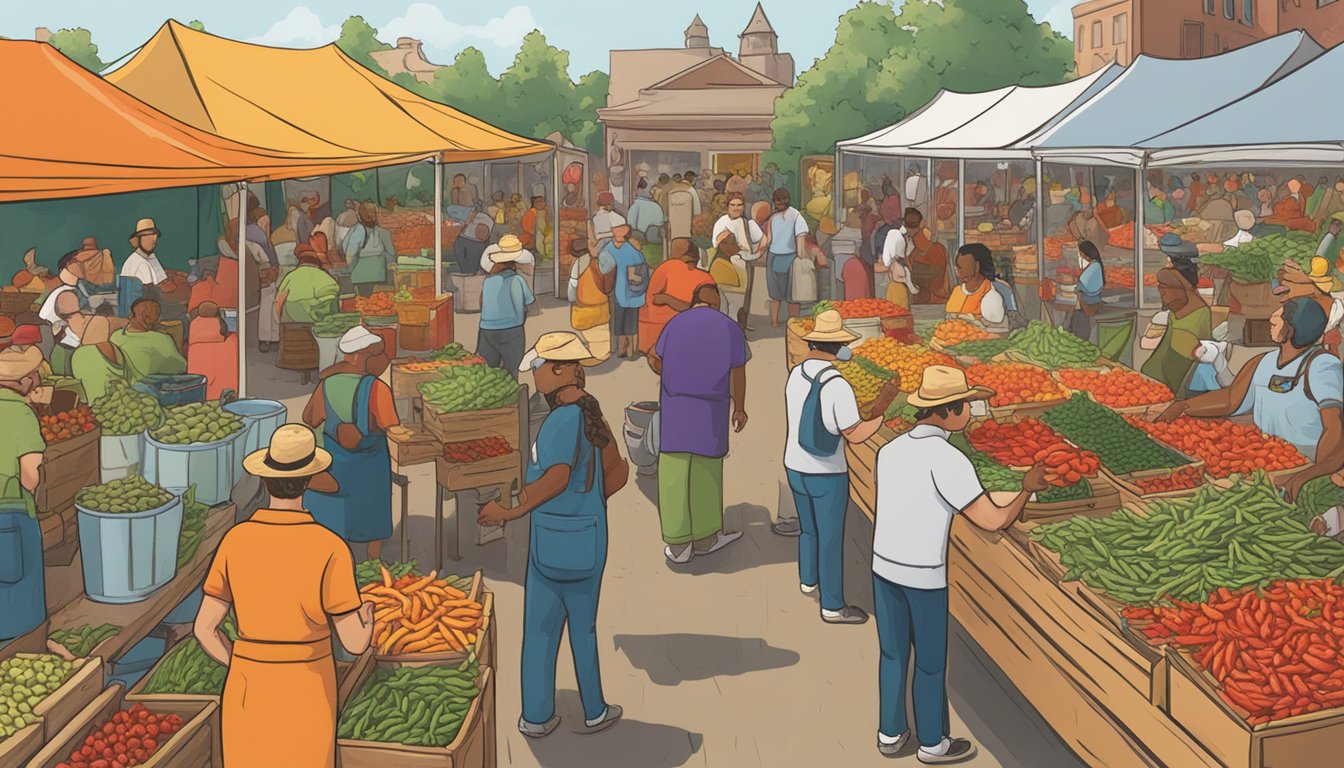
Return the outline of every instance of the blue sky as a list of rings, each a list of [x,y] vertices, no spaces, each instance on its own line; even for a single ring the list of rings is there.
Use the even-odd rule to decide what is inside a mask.
[[[713,0],[689,3],[643,0],[497,0],[490,2],[455,0],[433,3],[402,0],[217,0],[213,2],[168,2],[164,0],[63,0],[51,4],[21,0],[0,0],[0,36],[30,39],[36,26],[58,28],[80,26],[90,29],[105,61],[138,47],[167,17],[202,20],[210,31],[231,37],[293,47],[320,45],[334,39],[342,22],[350,15],[363,15],[388,43],[401,35],[420,37],[431,60],[447,64],[458,50],[469,45],[482,49],[494,74],[509,65],[523,35],[535,27],[543,30],[551,43],[571,51],[571,75],[607,66],[607,52],[611,49],[678,46],[693,15],[698,12],[709,27],[712,43],[736,51],[737,37],[750,17],[756,0]],[[780,37],[781,49],[791,53],[802,72],[833,43],[835,21],[856,0],[764,0],[765,10]],[[1032,13],[1069,35],[1072,0],[1027,0]]]

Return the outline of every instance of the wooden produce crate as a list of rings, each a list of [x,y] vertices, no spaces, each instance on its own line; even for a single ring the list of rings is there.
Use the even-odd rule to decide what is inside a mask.
[[[219,707],[215,702],[187,702],[172,704],[139,702],[158,715],[178,714],[184,721],[183,727],[175,733],[142,765],[151,768],[222,768]],[[124,707],[131,706],[123,700],[123,686],[114,683],[83,709],[71,723],[54,735],[30,763],[27,768],[55,768],[80,746],[92,729],[103,723]]]
[[[28,764],[28,760],[41,750],[43,744],[78,716],[102,691],[104,680],[104,666],[101,657],[74,660],[74,670],[69,678],[55,691],[51,693],[34,707],[33,712],[38,721],[0,741],[0,768],[17,768]],[[14,658],[31,657],[37,654],[17,653]]]
[[[521,432],[519,403],[500,408],[456,413],[441,413],[432,404],[424,403],[422,412],[425,428],[442,442],[459,442],[497,436],[508,436],[510,444],[516,447],[521,442],[518,438]]]
[[[379,655],[375,653],[373,657],[375,662],[392,662],[402,666],[434,666],[458,664],[467,659],[469,655],[475,655],[482,666],[493,665],[495,640],[492,628],[494,601],[493,594],[483,588],[482,573],[478,570],[474,575],[472,587],[468,593],[468,599],[480,602],[482,606],[483,621],[472,647],[464,651],[453,651],[442,653],[424,653]]]
[[[1093,491],[1092,497],[1081,499],[1049,503],[1030,501],[1024,509],[1022,520],[1040,522],[1056,522],[1076,516],[1101,517],[1108,515],[1120,509],[1122,505],[1122,496],[1118,488],[1103,476],[1087,479]]]
[[[1189,470],[1203,472],[1204,461],[1190,459],[1190,463],[1181,467],[1141,471],[1121,475],[1112,472],[1103,465],[1102,475],[1119,489],[1124,504],[1129,505],[1163,499],[1183,498],[1195,495],[1203,484],[1209,483],[1210,479],[1206,476],[1201,484],[1191,488],[1145,494],[1137,484],[1138,481],[1167,476],[1190,467],[1197,468]]]
[[[389,444],[394,462],[400,466],[410,466],[430,462],[442,455],[442,443],[432,434],[422,426],[403,425],[408,429],[408,434],[400,435],[389,434]]]
[[[44,724],[40,721],[29,725],[6,738],[0,741],[0,768],[21,768],[27,764],[28,760],[42,749],[44,742]]]
[[[497,762],[494,674],[490,668],[482,666],[477,688],[481,691],[469,708],[460,730],[452,743],[445,747],[427,747],[349,739],[337,739],[337,761],[341,768],[385,768],[392,765],[401,768],[494,768]],[[360,686],[372,671],[372,665],[359,682]],[[379,665],[397,665],[382,661]]]
[[[878,451],[897,436],[895,431],[884,425],[872,438],[861,444],[854,444],[844,441],[844,446],[850,477],[849,488],[850,498],[863,509],[875,509],[877,488],[876,475],[876,463]]]
[[[521,488],[522,470],[521,466],[522,456],[515,450],[506,455],[469,463],[449,462],[441,453],[436,458],[436,482],[441,489],[452,492],[499,486],[512,486],[516,484]]]
[[[100,449],[101,427],[72,438],[50,444],[44,454],[44,459],[40,467],[40,482],[34,496],[38,513],[57,512],[73,504],[76,495],[82,488],[100,483]]]
[[[1246,721],[1244,712],[1230,705],[1218,696],[1218,682],[1183,652],[1168,647],[1167,654],[1170,667],[1168,701],[1169,714],[1203,746],[1229,768],[1336,768],[1344,760],[1339,751],[1344,744],[1344,708],[1321,711],[1251,727]]]

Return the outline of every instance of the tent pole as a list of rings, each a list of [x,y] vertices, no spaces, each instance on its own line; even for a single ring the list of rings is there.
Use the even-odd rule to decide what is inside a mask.
[[[834,224],[838,230],[843,227],[844,219],[844,190],[842,156],[839,146],[834,149],[833,172],[833,208]],[[834,255],[834,246],[831,246],[831,300],[838,300],[843,294],[840,270],[836,266]],[[857,253],[852,257],[857,257]]]
[[[958,227],[957,231],[958,247],[965,244],[965,223],[966,219],[965,210],[965,202],[966,198],[965,193],[965,170],[966,164],[964,159],[958,159],[958,183],[957,194],[959,198],[956,208],[958,212]]]
[[[238,379],[237,386],[238,398],[247,397],[247,366],[246,362],[248,346],[247,317],[250,298],[246,293],[247,255],[246,227],[247,221],[246,205],[248,186],[247,181],[241,181],[238,193],[238,246],[236,254],[239,262],[237,271],[239,304],[238,315]],[[266,309],[259,307],[258,312]]]
[[[552,213],[551,222],[552,237],[553,279],[553,295],[558,297],[562,295],[559,290],[561,266],[561,255],[559,251],[560,200],[561,196],[561,164],[562,160],[558,144],[553,153],[553,198],[551,202]]]
[[[1143,309],[1144,258],[1145,224],[1146,205],[1147,197],[1145,175],[1147,159],[1144,157],[1135,172],[1134,198],[1135,206],[1135,231],[1134,246],[1136,255],[1135,304],[1137,308]]]
[[[1037,243],[1037,296],[1043,295],[1040,289],[1045,280],[1044,247],[1045,232],[1044,217],[1043,163],[1039,157],[1035,161],[1035,179],[1036,183],[1035,196],[1035,220],[1034,224]],[[1047,318],[1046,308],[1044,304],[1040,307],[1040,315],[1043,320]]]
[[[434,175],[434,294],[436,299],[443,293],[442,252],[443,204],[443,184],[441,162],[439,156],[435,155],[432,159],[432,164]]]

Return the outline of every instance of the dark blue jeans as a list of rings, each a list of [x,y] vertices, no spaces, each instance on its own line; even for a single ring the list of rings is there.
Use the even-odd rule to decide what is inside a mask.
[[[909,729],[906,712],[906,676],[912,648],[915,660],[913,691],[916,737],[922,746],[934,747],[949,735],[950,726],[945,684],[948,626],[948,593],[946,588],[932,590],[916,589],[894,584],[874,574],[874,608],[880,648],[879,679],[879,732],[887,737],[898,737]]]
[[[797,511],[801,532],[799,539],[799,573],[801,583],[808,586],[821,585],[821,606],[824,610],[839,611],[845,606],[843,594],[843,554],[845,517],[848,504],[848,474],[808,474],[786,469],[786,473]]]

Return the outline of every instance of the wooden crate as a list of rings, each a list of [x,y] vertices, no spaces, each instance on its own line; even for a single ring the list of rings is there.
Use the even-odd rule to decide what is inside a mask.
[[[1023,513],[1023,520],[1041,522],[1057,522],[1074,516],[1103,517],[1120,509],[1122,505],[1122,496],[1119,490],[1103,476],[1087,479],[1094,493],[1090,498],[1050,503],[1028,502]]]
[[[862,508],[875,509],[877,488],[876,475],[876,463],[878,451],[897,436],[894,430],[884,425],[872,438],[861,444],[854,444],[844,441],[844,448],[850,477],[849,490],[851,499]]]
[[[402,666],[435,666],[459,664],[471,655],[475,656],[482,666],[492,666],[494,660],[495,634],[492,627],[494,607],[493,593],[481,589],[481,575],[478,570],[471,595],[482,604],[483,622],[472,647],[467,650],[428,654],[374,655],[375,662],[392,662]]]
[[[1181,467],[1134,472],[1122,475],[1110,471],[1103,465],[1102,474],[1119,489],[1124,505],[1130,505],[1162,499],[1184,498],[1195,495],[1202,486],[1211,482],[1210,478],[1204,475],[1204,482],[1192,488],[1145,494],[1137,484],[1140,480],[1169,476],[1177,471],[1181,471],[1192,465],[1197,465],[1201,473],[1205,462],[1191,459],[1189,464]]]
[[[408,434],[397,435],[389,434],[389,444],[393,461],[400,466],[410,466],[430,462],[442,455],[443,449],[442,444],[436,437],[421,426],[404,426],[408,429]]]
[[[1200,743],[1229,768],[1336,768],[1344,759],[1339,752],[1344,744],[1344,708],[1322,711],[1255,726],[1248,725],[1242,712],[1225,702],[1217,693],[1218,682],[1184,653],[1170,648],[1166,650],[1170,667],[1168,708],[1172,717]]]
[[[457,413],[442,413],[429,403],[424,403],[423,408],[424,426],[442,442],[459,442],[497,436],[511,437],[511,445],[517,445],[520,432],[520,410],[517,404],[495,409]]]
[[[50,740],[60,730],[76,718],[79,713],[95,699],[104,688],[104,664],[100,656],[74,660],[74,671],[62,686],[42,700],[34,709],[34,714],[42,718],[44,739]]]
[[[30,758],[42,749],[44,742],[44,724],[40,721],[29,725],[8,737],[0,741],[0,768],[20,768],[26,764]]]
[[[494,768],[496,744],[495,696],[493,670],[483,666],[478,684],[480,693],[472,703],[454,741],[446,747],[426,747],[348,739],[337,739],[337,761],[341,768],[386,768],[391,765],[400,768]]]
[[[521,454],[515,450],[506,455],[469,463],[450,462],[441,453],[436,458],[436,482],[440,488],[452,492],[500,486],[512,487],[516,484],[520,489],[522,479]]]
[[[77,493],[88,486],[100,483],[100,448],[101,428],[96,429],[72,438],[50,444],[46,449],[40,469],[40,482],[34,495],[35,503],[39,514],[57,512],[73,504]]]
[[[170,737],[142,766],[150,768],[222,768],[218,704],[213,702],[185,703],[177,705],[140,702],[153,712],[161,715],[176,714],[183,718],[184,726]],[[56,768],[81,744],[92,729],[102,724],[123,708],[123,686],[114,683],[83,709],[72,722],[52,737],[39,753],[28,764],[28,768]]]

